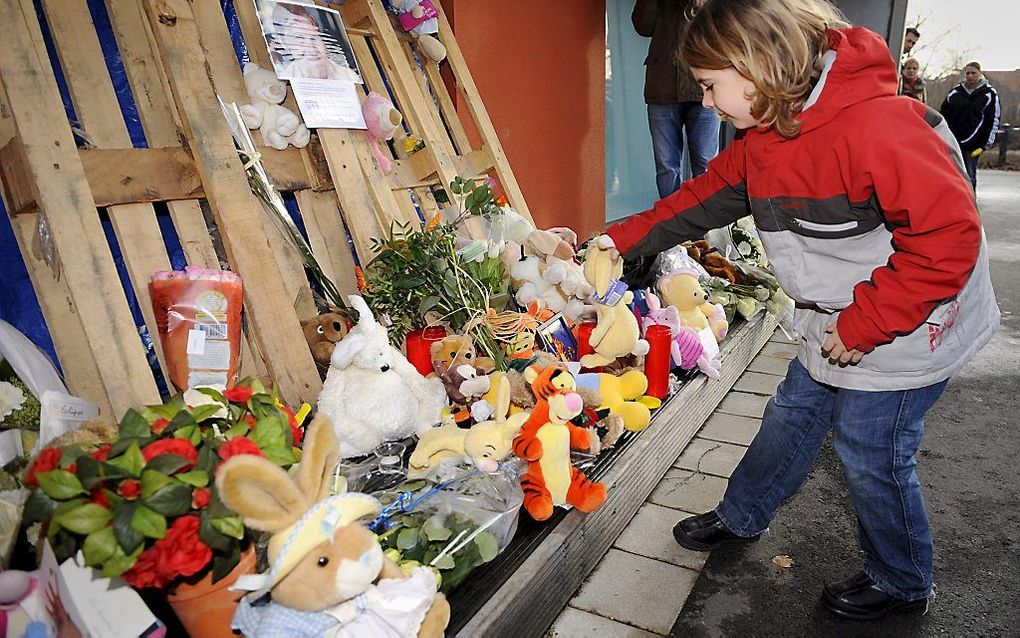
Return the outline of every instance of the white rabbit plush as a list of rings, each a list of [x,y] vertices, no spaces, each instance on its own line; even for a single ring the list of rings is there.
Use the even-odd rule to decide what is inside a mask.
[[[341,458],[365,455],[386,441],[399,440],[426,431],[440,420],[440,413],[446,402],[446,393],[442,382],[439,378],[425,379],[399,350],[390,345],[386,329],[375,320],[367,304],[361,296],[351,295],[349,301],[359,314],[359,321],[349,334],[336,345],[322,390],[318,399],[318,412],[331,418],[339,442]]]
[[[248,61],[243,68],[244,81],[251,103],[238,107],[246,128],[260,130],[266,145],[278,150],[285,150],[289,144],[301,149],[308,144],[310,135],[309,131],[296,114],[281,105],[286,97],[287,87],[285,82],[277,78],[273,70],[263,69]]]

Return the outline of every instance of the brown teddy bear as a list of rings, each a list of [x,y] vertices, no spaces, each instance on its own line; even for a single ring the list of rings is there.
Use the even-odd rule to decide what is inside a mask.
[[[488,374],[495,370],[495,363],[491,358],[478,356],[471,337],[463,334],[454,334],[432,343],[430,351],[434,370],[438,373],[441,365],[443,370],[451,370],[461,365],[468,365],[474,367],[481,368],[484,373]]]
[[[349,332],[349,325],[347,319],[342,315],[330,312],[312,318],[301,322],[303,332],[314,359],[319,366],[323,368],[328,367],[336,344]]]
[[[718,252],[718,248],[712,247],[705,239],[683,244],[690,257],[699,262],[710,275],[724,279],[734,284],[743,284],[741,272],[737,271],[729,260]]]

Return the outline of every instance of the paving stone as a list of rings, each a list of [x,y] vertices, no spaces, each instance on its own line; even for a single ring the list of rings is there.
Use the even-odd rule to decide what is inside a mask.
[[[761,419],[738,416],[719,412],[715,412],[710,417],[703,428],[697,435],[702,438],[742,445],[749,445],[761,427]]]
[[[783,378],[779,376],[757,372],[747,371],[738,379],[733,387],[733,390],[743,392],[767,396],[771,396],[775,394],[776,388]]]
[[[727,478],[731,475],[733,471],[746,451],[746,447],[696,437],[692,440],[674,463],[674,467]]]
[[[780,358],[763,355],[757,355],[748,366],[746,370],[776,375],[785,377],[789,366],[789,360]]]
[[[609,638],[654,638],[655,634],[584,611],[567,606],[546,635],[546,638],[586,638],[590,636],[603,636]]]
[[[761,418],[764,413],[765,407],[770,397],[740,392],[731,391],[724,398],[717,409],[720,412],[754,418]]]
[[[668,634],[699,574],[692,570],[611,548],[571,602],[571,606],[648,630],[661,635]]]
[[[708,556],[706,552],[697,552],[686,549],[677,544],[671,532],[678,521],[695,512],[685,512],[651,503],[644,503],[615,543],[614,547],[639,555],[699,571],[703,567]]]
[[[671,467],[647,500],[662,506],[694,513],[701,513],[713,509],[721,499],[725,491],[727,483],[726,479],[705,474],[696,474],[690,471]]]
[[[787,336],[781,329],[777,329],[770,338],[770,342],[799,345],[801,343],[800,339],[787,337]]]
[[[775,357],[790,360],[797,356],[799,349],[799,345],[795,345],[770,342],[763,347],[760,353],[762,355]]]

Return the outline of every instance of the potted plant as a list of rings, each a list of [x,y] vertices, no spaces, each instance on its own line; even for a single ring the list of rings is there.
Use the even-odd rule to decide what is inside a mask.
[[[170,602],[192,636],[228,632],[235,596],[225,588],[233,579],[225,579],[239,564],[252,536],[238,515],[222,504],[215,491],[214,479],[218,464],[237,454],[259,454],[286,468],[299,460],[302,431],[295,416],[257,381],[245,380],[222,393],[210,387],[187,391],[165,404],[149,406],[140,411],[129,410],[120,421],[117,440],[86,455],[73,448],[45,448],[26,470],[25,484],[33,490],[25,504],[25,525],[39,521],[60,562],[81,550],[88,565],[98,569],[103,577],[120,576],[133,587],[167,590]],[[192,618],[185,603],[219,592],[225,596],[223,615],[211,620],[221,626],[203,629],[194,625],[204,613]],[[198,605],[208,612],[208,600]]]

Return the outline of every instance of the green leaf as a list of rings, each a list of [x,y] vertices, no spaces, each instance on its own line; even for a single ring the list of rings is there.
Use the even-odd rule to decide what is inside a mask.
[[[152,470],[151,465],[141,472],[141,495],[143,499],[147,499],[153,494],[162,488],[174,482],[172,479],[159,471]],[[157,457],[152,460],[155,461],[163,457]]]
[[[90,533],[84,542],[82,549],[87,565],[93,567],[100,565],[113,557],[118,547],[112,527],[104,527]]]
[[[211,548],[216,552],[230,552],[230,546],[235,543],[231,538],[221,533],[214,528],[211,522],[214,519],[208,515],[208,509],[200,513],[199,539]]]
[[[113,531],[119,546],[123,551],[122,554],[130,554],[140,547],[144,541],[144,536],[135,530],[131,525],[132,518],[140,505],[136,502],[125,502],[121,507],[117,509],[114,519]]]
[[[405,528],[400,531],[397,538],[397,548],[401,550],[409,550],[415,548],[418,543],[418,534],[415,529]]]
[[[233,517],[217,518],[210,519],[210,523],[215,530],[226,536],[240,540],[244,537],[244,525],[240,517],[234,515]]]
[[[240,549],[237,543],[232,543],[229,553],[225,555],[214,553],[213,557],[212,576],[212,583],[215,583],[230,574],[240,561]]]
[[[149,422],[138,412],[133,409],[129,409],[125,414],[120,423],[119,430],[119,438],[134,437],[146,437],[151,434]]]
[[[180,455],[174,454],[162,454],[155,457],[147,463],[146,470],[152,470],[166,475],[170,475],[189,464],[188,459]]]
[[[441,570],[446,569],[451,569],[457,565],[453,557],[448,552],[440,558],[431,565]]]
[[[131,552],[126,554],[119,545],[115,549],[112,557],[107,560],[103,565],[101,573],[101,577],[106,578],[110,578],[121,575],[127,571],[134,565],[144,548],[140,545]]]
[[[297,460],[292,447],[285,444],[282,446],[276,446],[262,450],[268,460],[272,461],[273,463],[282,467],[286,467],[294,464]]]
[[[58,520],[62,527],[77,534],[88,535],[106,526],[113,519],[113,514],[107,509],[98,504],[87,503],[60,515]]]
[[[199,451],[194,470],[200,470],[208,473],[212,473],[218,465],[220,459],[211,445],[203,445]]]
[[[102,463],[94,459],[87,455],[81,455],[76,460],[76,469],[75,473],[85,489],[89,490],[99,482],[103,480],[101,475],[102,471]]]
[[[132,516],[130,523],[131,527],[137,532],[149,538],[160,539],[164,538],[167,528],[167,523],[166,518],[144,505],[139,505]]]
[[[192,487],[177,481],[161,488],[148,498],[144,499],[144,505],[157,513],[167,516],[180,516],[191,509]]]
[[[228,440],[241,436],[246,435],[250,428],[249,424],[246,421],[242,421],[237,423],[224,433],[224,437]]]
[[[78,549],[78,542],[75,536],[65,530],[60,529],[48,538],[58,562],[61,563],[75,555]]]
[[[70,472],[60,469],[42,473],[37,475],[37,479],[43,491],[50,497],[57,500],[65,500],[86,492],[78,478]]]
[[[188,424],[175,430],[173,434],[176,438],[186,439],[190,440],[193,444],[197,444],[196,435],[200,438],[201,434],[200,427],[196,424]]]
[[[59,503],[49,497],[40,489],[36,489],[31,492],[25,503],[23,515],[23,524],[27,526],[33,523],[50,520]]]
[[[473,541],[477,547],[483,563],[488,562],[495,558],[499,551],[498,541],[490,532],[481,532]]]
[[[108,458],[115,458],[120,456],[135,442],[140,448],[155,440],[154,436],[142,438],[126,438],[120,439],[113,443],[108,454]]]
[[[449,539],[452,534],[452,532],[442,524],[442,520],[437,517],[430,517],[425,523],[422,529],[429,541],[443,541]]]
[[[165,419],[169,421],[173,419],[180,410],[180,406],[171,404],[160,404],[158,405],[150,405],[143,409],[142,414],[146,421],[153,422],[161,418]]]
[[[134,477],[138,477],[147,463],[136,440],[120,455],[107,461],[108,464],[124,470]]]
[[[182,482],[195,487],[205,487],[209,482],[209,474],[204,471],[197,470],[176,475],[176,479]]]
[[[258,420],[249,437],[254,442],[264,451],[273,448],[282,447],[286,445],[285,431],[289,428],[281,417],[277,411],[277,413]]]
[[[190,411],[194,419],[199,423],[200,423],[210,418],[224,407],[220,405],[202,405],[191,409]]]

